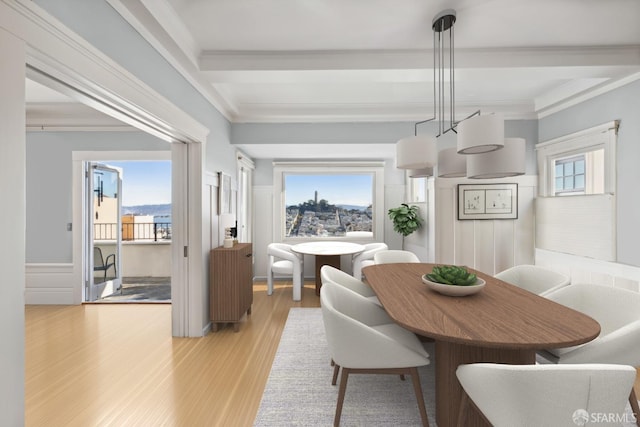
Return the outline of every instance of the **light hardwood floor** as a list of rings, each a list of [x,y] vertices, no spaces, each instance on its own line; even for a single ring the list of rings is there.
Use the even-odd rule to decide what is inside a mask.
[[[266,296],[266,283],[255,284],[252,316],[244,317],[237,334],[228,326],[203,338],[171,338],[171,306],[167,304],[91,304],[76,306],[26,306],[26,426],[252,426],[286,319],[290,307],[319,307],[319,301],[311,282],[306,284],[301,302],[292,302],[290,282],[279,282],[271,298]]]
[[[277,283],[273,297],[266,296],[266,283],[255,283],[252,315],[243,319],[238,334],[228,326],[203,338],[171,338],[171,307],[167,304],[91,304],[76,306],[26,306],[26,425],[30,427],[49,426],[190,426],[252,426],[283,328],[290,307],[319,307],[319,300],[310,281],[305,285],[302,302],[292,302],[290,283]],[[636,392],[640,395],[640,375],[635,384]]]

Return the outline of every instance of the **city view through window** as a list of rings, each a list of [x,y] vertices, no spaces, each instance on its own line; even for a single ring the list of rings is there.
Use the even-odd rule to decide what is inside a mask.
[[[288,174],[284,176],[286,214],[285,219],[285,237],[341,237],[353,232],[373,233],[373,201],[374,179],[373,174]]]

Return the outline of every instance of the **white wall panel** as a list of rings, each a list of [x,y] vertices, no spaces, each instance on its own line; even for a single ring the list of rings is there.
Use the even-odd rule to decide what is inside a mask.
[[[534,248],[535,228],[533,202],[536,192],[537,176],[523,176],[503,180],[499,182],[518,183],[519,196],[518,201],[519,217],[514,220],[457,220],[457,185],[462,183],[466,184],[479,183],[495,183],[496,181],[479,181],[463,179],[437,179],[435,183],[436,241],[435,262],[470,266],[491,275],[517,264],[532,264],[534,260]]]
[[[623,288],[637,292],[640,291],[640,267],[593,259],[590,258],[540,249],[535,249],[535,264],[558,271],[570,277],[572,283],[592,283]]]
[[[266,254],[268,244],[274,242],[273,219],[273,186],[253,186],[254,223],[253,226],[254,231],[253,242],[254,266],[254,276],[262,280],[266,279],[268,264],[268,258]]]

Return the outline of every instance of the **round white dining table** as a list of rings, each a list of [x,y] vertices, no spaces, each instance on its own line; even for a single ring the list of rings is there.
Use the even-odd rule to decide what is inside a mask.
[[[320,270],[323,265],[330,265],[339,269],[341,268],[341,255],[354,255],[366,250],[363,245],[350,242],[334,241],[316,241],[301,243],[291,246],[291,251],[306,255],[315,255],[315,283],[316,295],[320,294],[321,281]]]

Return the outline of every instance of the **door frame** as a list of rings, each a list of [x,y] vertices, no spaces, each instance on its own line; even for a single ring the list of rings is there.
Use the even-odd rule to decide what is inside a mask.
[[[22,0],[0,0],[0,28],[7,29],[25,43],[26,76],[63,93],[80,102],[132,126],[172,143],[172,151],[176,157],[185,158],[185,163],[173,177],[173,189],[187,187],[188,194],[172,192],[173,203],[182,203],[188,215],[178,216],[183,222],[173,236],[176,249],[172,250],[172,258],[186,262],[186,268],[172,270],[172,286],[184,288],[189,297],[183,300],[172,299],[172,335],[177,336],[203,336],[204,330],[203,323],[207,316],[202,302],[204,298],[204,258],[201,253],[202,249],[202,186],[204,147],[210,130],[103,53],[80,37],[32,1]],[[82,284],[82,271],[80,260],[75,253],[76,239],[74,241],[73,277],[75,283]],[[74,224],[82,224],[75,216],[78,212],[74,210]]]

